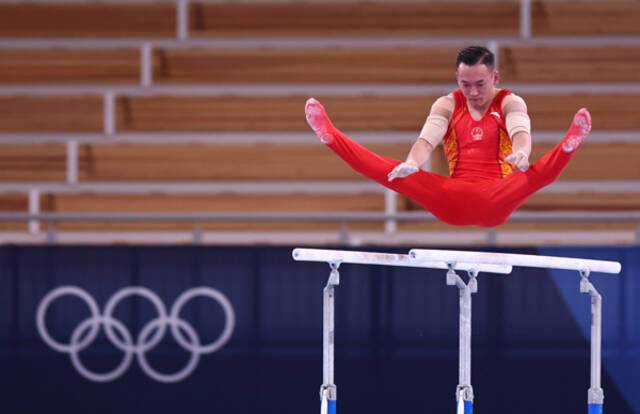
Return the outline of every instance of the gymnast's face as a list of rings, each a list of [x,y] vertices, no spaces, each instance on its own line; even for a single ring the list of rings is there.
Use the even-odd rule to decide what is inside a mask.
[[[461,62],[456,72],[456,79],[459,87],[468,101],[469,105],[475,108],[483,108],[489,105],[495,94],[495,87],[498,82],[499,78],[498,72],[484,64],[478,64],[469,66]]]

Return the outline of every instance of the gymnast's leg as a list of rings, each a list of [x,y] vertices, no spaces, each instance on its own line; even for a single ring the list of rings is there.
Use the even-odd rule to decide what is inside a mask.
[[[515,173],[502,180],[496,181],[496,185],[491,190],[491,201],[503,221],[530,196],[543,187],[555,181],[567,165],[569,161],[591,130],[591,117],[587,109],[582,108],[575,115],[568,131],[563,140],[535,163],[524,173],[520,172]]]
[[[421,171],[407,177],[389,182],[387,178],[388,173],[402,161],[383,157],[373,152],[346,136],[333,125],[322,105],[316,100],[312,98],[306,102],[305,109],[307,121],[322,143],[326,144],[331,149],[357,172],[417,202],[436,216],[440,217],[448,198],[447,193],[443,189],[448,178],[427,172]]]

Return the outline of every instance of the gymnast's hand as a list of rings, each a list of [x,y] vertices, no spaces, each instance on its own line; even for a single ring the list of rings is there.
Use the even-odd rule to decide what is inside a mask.
[[[524,151],[520,150],[514,153],[513,153],[505,158],[505,160],[513,165],[520,170],[524,172],[528,170],[529,166],[529,162],[528,157]]]
[[[415,173],[419,170],[416,162],[412,160],[408,160],[397,165],[388,175],[388,181],[391,181],[397,178],[403,178],[410,175]]]

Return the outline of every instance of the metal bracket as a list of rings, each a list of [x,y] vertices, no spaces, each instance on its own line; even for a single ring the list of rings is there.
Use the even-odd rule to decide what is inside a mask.
[[[604,393],[602,388],[590,388],[588,391],[588,403],[591,404],[603,404],[604,400]]]
[[[470,290],[471,293],[477,293],[478,289],[478,285],[477,280],[478,271],[474,269],[468,271],[469,279],[468,286]]]
[[[580,292],[583,293],[590,293],[591,288],[591,284],[589,280],[590,271],[588,269],[586,270],[581,270],[579,271],[581,279],[580,282]]]
[[[455,286],[457,281],[459,277],[455,271],[454,269],[455,265],[455,263],[447,263],[448,269],[448,270],[446,274],[446,284],[450,286]]]
[[[335,384],[322,384],[320,388],[320,399],[321,399],[325,397],[329,400],[337,400],[337,388]]]
[[[473,401],[474,397],[473,393],[473,389],[471,385],[458,385],[456,389],[456,398],[457,400],[461,399],[467,401]]]
[[[463,279],[458,275],[454,269],[456,263],[448,263],[448,270],[446,276],[446,281],[447,285],[452,286],[457,286],[461,289],[467,287],[471,293],[477,293],[478,289],[478,285],[477,280],[478,270],[472,269],[467,271],[469,277],[469,281],[465,284]]]
[[[329,278],[327,284],[327,286],[332,285],[339,285],[340,281],[339,267],[341,263],[341,262],[337,261],[339,262],[330,262],[329,264],[331,268],[331,270]]]

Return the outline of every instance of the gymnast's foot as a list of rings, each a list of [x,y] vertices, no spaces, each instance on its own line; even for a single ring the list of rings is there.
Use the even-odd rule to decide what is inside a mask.
[[[309,125],[322,143],[327,144],[333,143],[334,138],[331,132],[335,129],[324,108],[320,102],[313,98],[311,98],[306,101],[305,109],[306,119]]]
[[[563,150],[568,153],[576,150],[587,136],[591,130],[592,123],[590,114],[586,108],[580,108],[574,116],[572,123],[567,134],[562,143]]]

